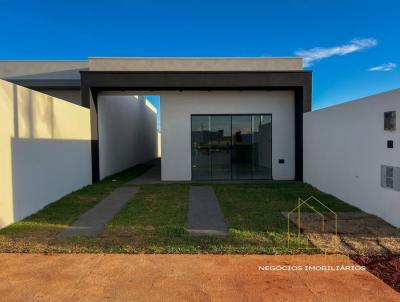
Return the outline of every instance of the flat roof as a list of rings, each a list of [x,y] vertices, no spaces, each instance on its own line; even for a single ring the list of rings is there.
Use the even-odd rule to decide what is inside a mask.
[[[88,69],[88,61],[74,60],[0,60],[0,79],[21,81],[40,80],[80,80],[80,70]]]
[[[88,57],[90,61],[90,59],[111,59],[109,60],[118,59],[131,59],[138,60],[136,59],[145,60],[153,59],[162,60],[183,60],[188,59],[193,60],[191,59],[198,60],[206,60],[210,59],[215,60],[238,60],[245,59],[254,60],[285,59],[303,59],[300,57],[101,57],[95,56],[97,57]]]
[[[80,72],[85,71],[102,72],[100,71],[115,72],[141,72],[143,71],[152,72],[229,72],[240,71],[253,72],[280,71],[284,72],[303,71],[303,59],[299,57],[89,57],[88,61],[84,60],[0,60],[0,79],[4,79],[28,87],[50,86],[59,87],[72,87],[79,88],[80,84]]]
[[[303,59],[299,57],[146,57],[89,57],[89,70],[92,71],[296,71],[303,70]]]

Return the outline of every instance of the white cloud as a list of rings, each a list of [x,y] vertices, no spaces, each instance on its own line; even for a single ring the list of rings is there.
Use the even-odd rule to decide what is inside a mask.
[[[381,65],[369,68],[368,71],[383,71],[385,72],[390,71],[397,67],[398,66],[394,63],[390,62]]]
[[[379,42],[373,38],[366,38],[364,39],[353,39],[347,44],[331,47],[323,48],[325,47],[318,47],[307,50],[299,50],[294,53],[297,56],[303,57],[304,67],[311,66],[315,62],[333,56],[342,56],[376,46]]]

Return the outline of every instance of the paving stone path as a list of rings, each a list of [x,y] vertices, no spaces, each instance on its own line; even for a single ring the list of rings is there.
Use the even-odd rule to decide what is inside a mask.
[[[109,220],[113,218],[114,216],[124,205],[128,201],[138,192],[139,188],[135,187],[119,187],[94,207],[85,213],[68,228],[59,233],[58,237],[83,236],[96,236],[100,234]]]
[[[339,253],[348,255],[383,256],[387,256],[400,255],[400,229],[394,227],[378,217],[373,215],[361,212],[338,212],[338,235],[335,234],[334,219],[331,215],[326,214],[325,221],[325,231],[322,233],[321,221],[321,217],[314,213],[304,212],[300,215],[301,219],[301,230],[307,237],[312,244],[320,248],[328,253]],[[297,214],[293,213],[290,217],[290,221],[297,226]],[[287,212],[282,213],[287,219]],[[298,229],[293,228],[293,232]]]
[[[161,167],[158,165],[153,167],[148,170],[142,175],[128,182],[129,185],[133,185],[152,184],[157,184],[161,183]]]
[[[227,236],[228,231],[224,221],[224,217],[219,205],[217,198],[213,189],[211,186],[191,186],[189,193],[188,220],[188,231],[191,236]]]
[[[153,166],[143,174],[141,176],[137,177],[129,182],[127,183],[130,185],[154,184],[158,184],[161,183],[161,163],[159,159],[155,159],[147,163],[147,164]]]

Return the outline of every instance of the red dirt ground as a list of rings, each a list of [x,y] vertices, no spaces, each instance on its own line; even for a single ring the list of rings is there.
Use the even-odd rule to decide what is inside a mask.
[[[366,266],[367,270],[376,276],[397,291],[400,292],[400,256],[387,257],[383,256],[351,256],[352,260],[356,262],[360,265]]]
[[[56,255],[30,254],[0,254],[0,301],[18,301],[167,301],[294,301],[298,302],[305,301],[363,301],[400,301],[400,294],[367,271],[332,271],[260,270],[259,266],[317,266],[326,265],[353,266],[357,264],[344,255],[176,255],[60,254]]]

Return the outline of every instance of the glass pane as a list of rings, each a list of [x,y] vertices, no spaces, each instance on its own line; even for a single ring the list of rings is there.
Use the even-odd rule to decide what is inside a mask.
[[[192,116],[192,177],[193,180],[206,180],[211,179],[211,159],[209,153],[210,120],[210,116]]]
[[[192,180],[198,180],[253,179],[272,179],[272,119],[271,115],[205,115],[201,116],[192,116]]]
[[[272,146],[272,130],[271,115],[253,115],[253,146],[252,150],[253,156],[253,179],[272,179],[272,164],[271,160]]]
[[[252,179],[252,115],[244,115],[242,116],[232,116],[232,139],[233,143],[232,156],[232,179]]]
[[[211,126],[210,149],[211,161],[212,179],[218,180],[219,179],[230,179],[231,175],[231,116],[211,116]]]

